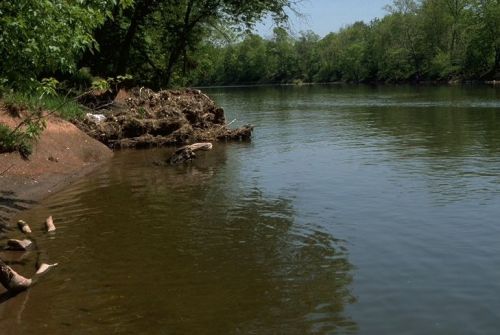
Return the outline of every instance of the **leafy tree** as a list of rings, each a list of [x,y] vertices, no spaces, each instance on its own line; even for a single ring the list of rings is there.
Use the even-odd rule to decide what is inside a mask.
[[[179,82],[179,77],[185,77],[186,73],[197,66],[198,62],[188,55],[196,53],[198,47],[203,47],[203,42],[222,27],[230,27],[234,30],[250,29],[263,16],[269,14],[279,23],[287,20],[286,8],[293,6],[295,0],[137,0],[132,7],[123,10],[115,9],[113,15],[97,34],[97,39],[103,52],[93,56],[89,55],[81,65],[89,65],[98,72],[115,75],[132,70],[138,79],[157,86],[170,86],[173,80]],[[140,74],[146,73],[147,77]]]
[[[498,78],[500,74],[500,0],[476,0],[472,2],[472,15],[477,28],[468,49],[468,65],[480,63],[482,68],[486,67],[488,70],[485,76],[492,78]]]
[[[318,43],[320,39],[320,36],[311,31],[301,32],[299,37],[295,44],[295,52],[297,56],[298,78],[304,81],[308,82],[312,82],[319,70],[320,65],[318,61],[319,56],[318,51]]]
[[[270,77],[272,81],[281,82],[286,82],[294,78],[294,75],[297,68],[296,59],[294,56],[294,46],[293,39],[285,29],[279,27],[274,29],[274,37],[269,45],[268,54],[270,67],[273,71]]]
[[[105,1],[89,0],[70,1],[60,0],[43,1],[21,0],[0,2],[0,53],[2,57],[0,64],[0,77],[4,77],[11,86],[25,86],[45,73],[64,72],[75,72],[77,60],[86,49],[94,49],[98,47],[93,36],[93,30],[104,22],[111,14],[109,10],[112,6],[124,7],[129,4],[130,0],[125,1],[109,0]]]

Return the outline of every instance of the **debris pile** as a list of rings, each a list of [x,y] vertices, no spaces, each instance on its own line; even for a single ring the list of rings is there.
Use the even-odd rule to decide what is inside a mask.
[[[222,140],[230,141],[234,140],[239,141],[250,140],[253,129],[250,125],[231,130],[225,120],[223,109],[217,106],[212,99],[198,90],[190,89],[176,91],[168,90],[157,92],[143,88],[135,88],[125,94],[120,94],[124,103],[122,107],[103,113],[105,118],[86,117],[83,121],[78,121],[77,126],[89,135],[112,148],[127,148],[175,145]]]

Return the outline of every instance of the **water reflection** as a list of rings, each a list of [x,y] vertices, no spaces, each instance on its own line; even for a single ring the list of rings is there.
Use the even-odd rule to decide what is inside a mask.
[[[500,175],[500,118],[500,89],[486,86],[456,87],[392,86],[336,86],[287,87],[267,87],[255,89],[241,89],[225,90],[221,95],[214,89],[214,95],[223,105],[230,106],[236,103],[240,115],[244,115],[257,125],[256,141],[273,148],[278,147],[289,148],[296,156],[301,147],[311,144],[313,150],[322,150],[322,156],[328,157],[338,165],[339,157],[352,155],[353,164],[393,169],[401,177],[407,177],[426,184],[429,192],[434,195],[436,203],[450,203],[466,197],[475,197],[479,200],[491,199],[499,193]],[[249,106],[260,104],[266,113],[253,113]],[[321,161],[320,155],[308,154],[306,159]],[[376,175],[374,170],[372,178],[385,177]],[[245,101],[245,105],[238,106],[240,100]]]
[[[325,231],[296,225],[293,202],[287,198],[271,196],[250,183],[241,183],[241,160],[228,159],[227,148],[240,149],[244,147],[222,145],[209,155],[188,166],[174,167],[158,167],[153,162],[166,156],[165,151],[124,152],[117,155],[115,162],[87,180],[78,183],[48,200],[44,205],[23,215],[27,220],[45,216],[49,210],[58,220],[59,229],[55,238],[47,243],[48,253],[57,256],[61,266],[33,292],[27,304],[18,299],[11,301],[1,317],[0,323],[7,333],[63,334],[68,330],[84,330],[88,333],[107,334],[111,332],[140,333],[147,329],[151,333],[168,332],[178,334],[285,333],[290,334],[346,332],[355,332],[358,326],[344,312],[345,306],[356,302],[349,290],[352,274],[345,242],[336,239]],[[12,322],[21,309],[24,322],[18,324]],[[37,322],[43,322],[44,328],[40,329]]]
[[[444,203],[461,200],[464,196],[468,197],[491,198],[493,194],[499,194],[500,174],[499,158],[500,148],[500,123],[497,119],[498,109],[474,109],[464,108],[428,109],[424,111],[412,108],[383,109],[377,108],[370,108],[358,113],[350,113],[348,117],[363,127],[359,128],[374,139],[366,138],[367,146],[378,147],[382,137],[385,141],[384,146],[385,159],[398,160],[398,164],[394,166],[400,173],[414,176],[420,178],[424,176],[430,192],[438,195],[437,202]]]

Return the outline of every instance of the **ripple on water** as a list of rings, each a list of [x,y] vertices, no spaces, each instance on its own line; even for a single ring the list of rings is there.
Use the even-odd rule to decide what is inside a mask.
[[[500,309],[499,248],[500,227],[496,219],[500,216],[499,175],[500,134],[496,120],[497,92],[462,88],[376,88],[320,87],[312,88],[277,88],[213,91],[232,119],[257,125],[254,143],[220,144],[188,166],[172,167],[154,166],[153,161],[167,158],[169,150],[119,151],[112,163],[50,198],[22,216],[32,222],[41,222],[50,212],[60,229],[52,239],[39,238],[50,258],[61,264],[27,295],[0,306],[0,325],[6,333],[64,334],[69,333],[143,333],[196,333],[321,334],[344,333],[379,334],[495,334],[500,326],[495,311]],[[24,322],[17,325],[18,314]]]

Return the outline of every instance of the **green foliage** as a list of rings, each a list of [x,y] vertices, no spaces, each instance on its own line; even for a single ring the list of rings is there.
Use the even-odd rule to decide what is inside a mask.
[[[80,118],[84,116],[85,112],[81,105],[78,104],[74,99],[57,95],[40,97],[35,95],[25,93],[13,92],[5,93],[2,99],[4,104],[8,110],[19,111],[37,111],[42,110],[56,113],[59,116],[68,120]]]
[[[329,82],[334,81],[357,82],[417,82],[425,80],[477,79],[500,78],[500,0],[395,0],[392,5],[387,7],[387,15],[368,24],[358,22],[320,38],[312,33],[302,33],[296,38],[283,29],[277,29],[273,37],[267,40],[251,34],[233,43],[225,44],[206,42],[204,48],[211,51],[204,54],[204,64],[211,64],[198,74],[194,71],[189,82],[195,85],[265,83],[289,83],[298,80],[309,82]]]
[[[45,97],[52,97],[57,96],[57,88],[59,84],[59,81],[54,78],[43,78],[40,84],[37,88],[37,91],[39,95],[39,99],[43,99]]]
[[[32,154],[33,148],[33,143],[37,141],[46,127],[46,121],[40,114],[36,113],[30,115],[17,127],[13,129],[2,124],[0,124],[0,152],[13,152],[17,151],[25,160]]]
[[[125,82],[157,88],[170,86],[191,85],[347,81],[345,82],[448,80],[452,78],[475,79],[491,78],[500,76],[500,0],[395,0],[386,8],[387,16],[369,23],[357,22],[322,38],[310,31],[294,36],[281,27],[287,20],[287,9],[295,7],[296,0],[76,0],[0,1],[0,90],[35,91],[44,98],[65,90],[115,90]],[[265,15],[273,17],[278,26],[269,40],[249,32]]]
[[[0,77],[6,78],[11,86],[23,88],[29,85],[31,79],[36,79],[41,73],[70,72],[75,71],[78,58],[88,49],[97,49],[93,34],[93,30],[104,23],[105,19],[111,16],[110,9],[117,5],[117,0],[100,1],[94,0],[80,0],[76,1],[56,0],[46,1],[16,0],[16,1],[0,1],[0,53],[2,57],[0,64]],[[131,1],[121,2],[121,5],[128,5]]]
[[[254,0],[250,1],[230,0],[181,0],[177,1],[159,0],[137,0],[132,7],[125,10],[113,12],[113,18],[108,20],[104,26],[96,32],[96,39],[100,46],[100,51],[94,54],[86,53],[83,64],[90,67],[94,72],[106,77],[112,77],[129,73],[133,76],[137,84],[156,87],[188,84],[187,80],[192,72],[202,76],[215,65],[212,59],[201,58],[207,52],[211,52],[204,42],[212,40],[218,35],[226,38],[234,32],[241,32],[249,29],[266,14],[270,14],[277,22],[284,22],[287,17],[285,9],[294,2],[290,0]]]
[[[13,152],[17,151],[24,157],[28,157],[32,152],[32,145],[17,133],[13,133],[11,128],[7,127],[6,125],[0,124],[0,153]]]

